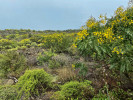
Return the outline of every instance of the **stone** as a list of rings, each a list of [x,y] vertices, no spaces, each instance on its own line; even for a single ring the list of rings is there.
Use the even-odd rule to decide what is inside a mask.
[[[9,79],[6,83],[6,85],[13,85],[14,83],[15,82],[11,79]]]

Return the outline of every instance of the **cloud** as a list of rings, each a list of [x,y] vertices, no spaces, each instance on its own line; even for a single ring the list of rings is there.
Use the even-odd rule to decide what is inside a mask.
[[[4,29],[7,28],[16,28],[20,29],[21,28],[40,29],[61,29],[76,28],[80,28],[81,25],[85,24],[86,20],[92,15],[95,17],[98,17],[101,13],[103,14],[108,13],[106,14],[110,16],[113,15],[114,10],[119,6],[123,5],[126,6],[127,2],[127,0],[0,0],[0,12],[1,14],[0,19],[1,25],[0,23],[0,28]]]

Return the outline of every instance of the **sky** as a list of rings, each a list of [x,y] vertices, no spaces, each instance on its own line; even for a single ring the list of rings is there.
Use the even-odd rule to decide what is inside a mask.
[[[98,18],[100,14],[106,14],[108,18],[109,17],[113,16],[114,12],[119,6],[123,6],[126,8],[129,0],[0,0],[0,28],[1,30],[8,29],[23,29],[42,30],[61,30],[74,29],[78,29],[83,25],[84,25],[87,20],[90,16],[95,16],[93,17]]]

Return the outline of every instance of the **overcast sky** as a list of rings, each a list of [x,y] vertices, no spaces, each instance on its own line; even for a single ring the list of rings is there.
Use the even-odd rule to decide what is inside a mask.
[[[0,0],[0,29],[26,29],[45,30],[60,30],[73,29],[77,29],[84,25],[87,20],[90,16],[93,16],[97,18],[100,14],[107,14],[108,17],[111,17],[114,13],[114,11],[120,6],[124,6],[126,9],[129,0]]]

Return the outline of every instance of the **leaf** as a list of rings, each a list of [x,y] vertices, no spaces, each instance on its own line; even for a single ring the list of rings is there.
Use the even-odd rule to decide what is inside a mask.
[[[118,66],[117,65],[115,62],[114,64],[112,64],[110,65],[110,69],[112,69]]]
[[[124,65],[123,64],[120,68],[120,72],[125,72],[126,66]]]
[[[101,52],[99,47],[97,46],[95,46],[95,48],[99,56],[101,56]]]

